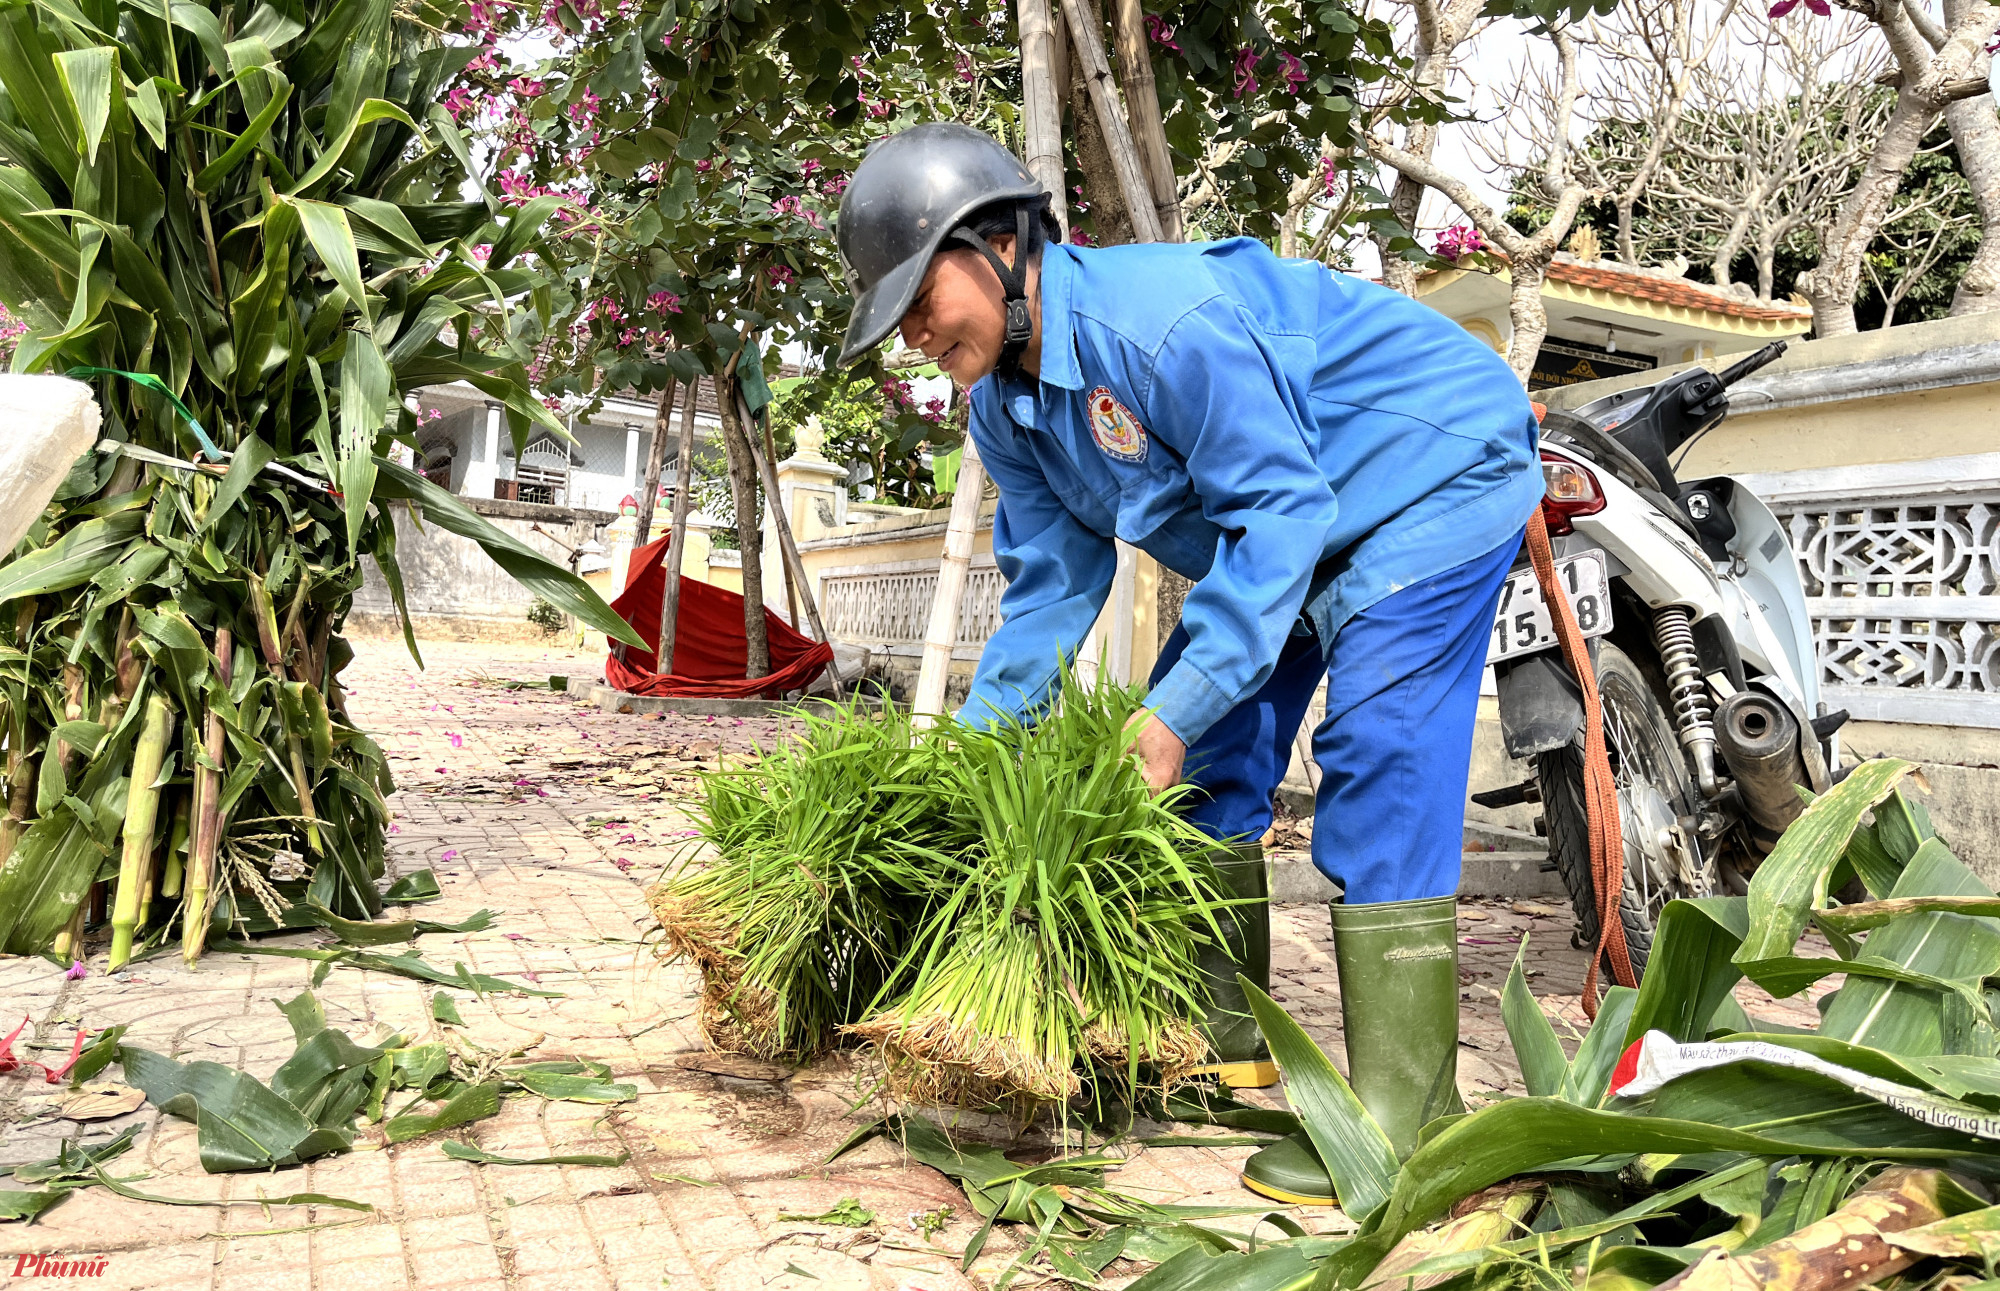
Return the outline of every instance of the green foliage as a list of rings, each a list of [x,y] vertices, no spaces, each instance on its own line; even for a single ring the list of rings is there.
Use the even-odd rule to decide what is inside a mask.
[[[77,460],[19,549],[0,558],[0,709],[13,794],[0,834],[0,947],[17,954],[43,950],[65,927],[119,841],[140,714],[159,695],[174,719],[139,912],[141,945],[165,938],[181,874],[195,872],[196,778],[215,776],[205,807],[220,819],[211,888],[219,923],[307,901],[347,920],[377,914],[390,780],[382,752],[346,716],[338,675],[353,652],[338,635],[371,556],[401,605],[391,499],[478,543],[542,596],[619,637],[630,632],[587,586],[389,458],[416,430],[405,396],[424,385],[464,380],[505,406],[518,445],[531,425],[562,430],[526,387],[523,301],[542,281],[522,265],[554,203],[508,212],[458,200],[464,140],[434,103],[460,59],[431,34],[445,15],[371,0],[149,4],[42,1],[0,11],[0,299],[28,328],[11,357],[16,373],[92,369],[106,437],[126,447]],[[186,927],[197,952],[210,911],[191,907]],[[218,666],[214,645],[225,630],[236,642],[232,669]],[[223,729],[219,763],[206,748],[210,717]]]
[[[2000,1040],[1980,1005],[1960,1005],[2000,974],[2000,901],[1935,839],[1905,827],[1916,815],[1895,788],[1910,764],[1889,760],[1864,764],[1811,806],[1753,878],[1749,896],[1669,904],[1640,990],[1608,995],[1572,1060],[1568,1060],[1516,964],[1502,997],[1503,1014],[1531,1093],[1428,1125],[1418,1151],[1389,1174],[1386,1202],[1349,1205],[1361,1231],[1318,1268],[1321,1286],[1362,1286],[1397,1243],[1472,1194],[1503,1181],[1540,1182],[1550,1196],[1529,1237],[1397,1264],[1396,1278],[1533,1266],[1540,1286],[1650,1285],[1673,1275],[1700,1253],[1692,1244],[1733,1227],[1736,1251],[1775,1241],[1827,1215],[1887,1161],[1936,1161],[1981,1178],[2000,1178],[2000,1136],[1989,1128],[2000,1107]],[[1274,1052],[1295,1051],[1285,1076],[1312,1139],[1339,1161],[1334,1178],[1353,1174],[1372,1125],[1333,1072],[1297,1061],[1298,1028],[1273,1010],[1258,1010]],[[1787,985],[1787,964],[1829,964],[1849,977],[1825,1002],[1820,1030],[1754,1029],[1731,993],[1744,971]],[[1688,1071],[1633,1099],[1609,1089],[1617,1056],[1647,1035],[1665,1041],[1750,1040],[1800,1054],[1799,1066],[1726,1049],[1720,1064]],[[1893,897],[1829,909],[1826,880],[1859,849],[1896,874]],[[1960,1229],[1992,1230],[1987,1217],[1933,1225],[1936,1241],[1912,1249],[1955,1256],[1981,1268],[1981,1242],[1961,1240]],[[1835,929],[1835,960],[1798,961],[1796,941],[1816,918]],[[1947,1180],[1935,1184],[1944,1215],[1980,1205]],[[1924,971],[1931,981],[1887,980],[1863,971],[1871,962]]]
[[[482,46],[448,105],[491,147],[502,202],[565,193],[582,207],[546,249],[552,311],[536,371],[549,390],[597,395],[619,389],[658,390],[671,374],[720,373],[744,336],[801,345],[812,358],[834,349],[848,319],[848,295],[829,229],[848,176],[876,139],[925,120],[957,119],[1020,147],[1020,67],[1011,3],[911,7],[886,0],[807,6],[773,1],[645,0],[613,15],[593,0],[539,10],[474,3],[465,31]],[[1154,15],[1153,64],[1170,144],[1182,173],[1219,145],[1234,145],[1212,172],[1219,189],[1203,232],[1273,237],[1292,185],[1322,178],[1323,144],[1353,143],[1357,85],[1399,73],[1388,26],[1337,0],[1202,0],[1164,6]],[[919,428],[892,409],[898,427],[868,456],[888,497],[919,501],[927,490],[913,455],[952,436]],[[549,56],[516,64],[519,49],[554,47]],[[858,380],[878,385],[886,374],[864,362]],[[1091,235],[1095,217],[1079,210],[1078,229]]]
[[[824,454],[831,460],[843,464],[868,466],[876,500],[909,507],[932,507],[940,504],[939,490],[922,452],[942,453],[963,443],[962,415],[948,419],[942,400],[932,399],[919,407],[906,380],[896,374],[884,379],[836,371],[793,383],[779,395],[772,408],[773,429],[782,450],[794,442],[807,417],[818,416],[825,439]]]
[[[537,596],[532,602],[526,614],[527,620],[541,630],[545,635],[553,636],[563,631],[567,625],[567,618],[560,609]]]

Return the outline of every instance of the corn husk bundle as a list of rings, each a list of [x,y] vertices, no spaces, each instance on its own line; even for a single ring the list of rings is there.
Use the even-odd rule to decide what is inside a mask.
[[[0,741],[7,787],[0,829],[0,953],[82,956],[93,886],[108,881],[112,967],[177,933],[191,962],[216,924],[244,928],[378,913],[390,779],[383,753],[347,717],[338,676],[352,653],[339,634],[371,557],[401,606],[393,502],[479,544],[539,595],[611,634],[638,641],[587,586],[389,455],[417,444],[408,395],[426,385],[466,380],[507,408],[518,448],[531,424],[565,434],[531,394],[510,309],[542,281],[518,265],[558,203],[548,198],[515,211],[460,198],[466,145],[436,102],[457,65],[437,36],[448,12],[368,0],[308,0],[285,8],[203,0],[173,6],[112,0],[92,8],[28,3],[0,10],[0,298],[28,328],[12,358],[16,374],[79,372],[90,379],[112,449],[46,465],[68,472],[13,551],[0,551]]]
[[[703,1028],[712,1045],[764,1057],[811,1054],[852,1035],[881,1049],[896,1093],[913,1101],[959,1105],[1058,1103],[1080,1092],[1092,1064],[1172,1083],[1207,1053],[1197,1026],[1208,1004],[1194,968],[1197,948],[1215,932],[1211,911],[1217,889],[1208,840],[1173,812],[1174,797],[1154,798],[1125,749],[1140,699],[1127,689],[1069,686],[1060,712],[1035,725],[976,730],[947,722],[919,733],[905,718],[848,710],[806,719],[804,735],[747,767],[709,774],[703,838],[719,859],[692,858],[650,896],[668,950],[701,970]]]

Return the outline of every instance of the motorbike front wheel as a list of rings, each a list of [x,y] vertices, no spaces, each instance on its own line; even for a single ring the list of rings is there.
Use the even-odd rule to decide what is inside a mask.
[[[1660,912],[1671,899],[1709,895],[1715,886],[1715,867],[1694,827],[1699,807],[1699,791],[1653,670],[1609,641],[1600,642],[1596,674],[1602,706],[1606,749],[1617,787],[1625,862],[1618,908],[1634,973],[1644,974]],[[1537,756],[1536,765],[1552,857],[1571,896],[1578,920],[1577,945],[1588,948],[1597,945],[1599,925],[1596,885],[1591,870],[1580,735],[1571,745]]]

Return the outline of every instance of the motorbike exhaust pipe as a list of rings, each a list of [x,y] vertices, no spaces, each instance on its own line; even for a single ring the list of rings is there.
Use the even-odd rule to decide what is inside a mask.
[[[1741,691],[1724,701],[1714,719],[1716,745],[1736,781],[1737,795],[1748,818],[1748,832],[1759,854],[1768,855],[1786,828],[1805,808],[1796,787],[1810,783],[1799,747],[1800,727],[1789,709],[1775,699],[1755,691]]]

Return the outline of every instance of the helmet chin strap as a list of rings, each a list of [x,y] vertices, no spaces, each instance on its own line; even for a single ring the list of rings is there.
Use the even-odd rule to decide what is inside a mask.
[[[985,238],[968,228],[961,227],[953,231],[951,238],[964,243],[982,254],[992,267],[1002,287],[1006,313],[1005,331],[996,369],[1002,376],[1012,378],[1019,375],[1019,361],[1034,333],[1026,291],[1026,274],[1030,213],[1025,205],[1016,208],[1016,226],[1014,264],[1010,266],[1002,260]]]

